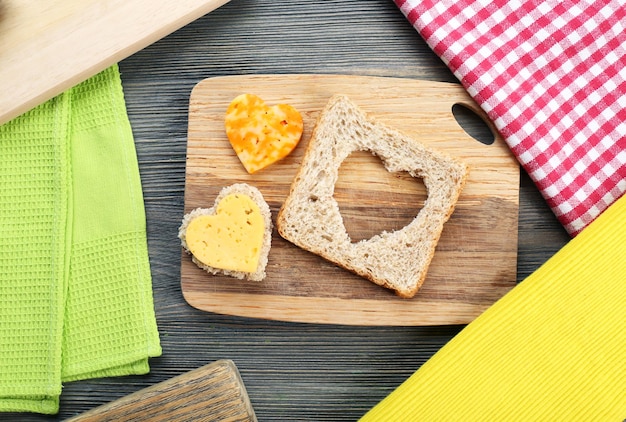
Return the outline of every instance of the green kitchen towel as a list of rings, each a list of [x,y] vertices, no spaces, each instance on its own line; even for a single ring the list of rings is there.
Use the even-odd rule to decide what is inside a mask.
[[[141,374],[149,371],[148,358],[160,355],[161,351],[152,297],[152,284],[147,249],[144,205],[133,137],[126,110],[118,67],[112,67],[0,127],[0,354],[0,411],[58,413],[62,382],[96,377]]]

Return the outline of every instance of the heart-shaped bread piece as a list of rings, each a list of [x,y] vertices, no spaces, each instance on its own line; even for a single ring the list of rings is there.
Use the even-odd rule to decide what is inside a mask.
[[[190,251],[200,262],[210,266],[227,270],[253,273],[257,267],[263,239],[264,223],[260,210],[251,198],[242,194],[230,194],[221,200],[216,209],[216,215],[202,215],[192,220],[187,228],[186,240]]]
[[[286,157],[298,144],[303,134],[303,120],[301,115],[293,106],[286,104],[280,104],[269,106],[258,96],[251,94],[241,94],[234,99],[227,108],[225,119],[225,127],[227,136],[239,159],[248,173],[252,174]]]
[[[185,250],[192,255],[193,263],[213,274],[222,273],[233,277],[259,281],[265,277],[265,269],[271,244],[271,216],[269,207],[258,189],[242,183],[229,186],[223,189],[216,198],[214,206],[210,209],[198,208],[185,215],[179,231],[179,237]]]

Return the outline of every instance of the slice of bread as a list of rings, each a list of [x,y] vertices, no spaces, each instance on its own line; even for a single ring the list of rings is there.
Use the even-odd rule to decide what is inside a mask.
[[[222,274],[240,279],[245,279],[253,281],[261,281],[267,276],[265,271],[268,261],[269,252],[271,248],[271,239],[272,227],[271,212],[269,206],[259,190],[253,186],[243,183],[237,183],[223,188],[215,199],[214,206],[210,208],[196,208],[184,216],[179,231],[178,236],[185,251],[192,256],[192,261],[201,268],[213,275]],[[237,193],[249,196],[258,206],[264,221],[264,229],[262,245],[260,252],[257,268],[255,272],[246,272],[226,270],[209,266],[199,261],[190,251],[186,241],[186,232],[187,228],[193,219],[203,215],[215,215],[217,206],[223,198],[231,194],[237,194]]]
[[[296,245],[320,256],[377,284],[393,290],[401,297],[410,298],[416,294],[424,280],[444,225],[452,213],[470,169],[463,161],[426,146],[414,139],[368,116],[346,96],[336,95],[331,98],[320,114],[298,173],[292,183],[289,194],[278,214],[276,225],[281,236]],[[341,164],[353,151],[369,151],[381,159],[386,169],[391,172],[405,171],[415,178],[421,178],[428,192],[428,197],[418,215],[407,225],[401,229],[390,232],[385,231],[369,239],[352,242],[345,228],[338,204],[333,196]]]

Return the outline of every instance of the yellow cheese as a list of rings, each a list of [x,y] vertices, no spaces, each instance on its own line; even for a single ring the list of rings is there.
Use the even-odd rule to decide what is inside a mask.
[[[257,270],[265,229],[264,219],[257,204],[249,197],[243,194],[232,194],[223,198],[217,205],[215,214],[199,216],[191,221],[186,230],[186,242],[189,249],[196,259],[206,265],[216,268],[227,270],[252,273]]]
[[[227,136],[238,157],[248,173],[252,174],[282,159],[291,153],[300,141],[303,131],[303,120],[301,115],[293,106],[286,104],[280,104],[269,106],[258,96],[250,94],[241,94],[232,101],[227,109],[225,119],[225,127]]]

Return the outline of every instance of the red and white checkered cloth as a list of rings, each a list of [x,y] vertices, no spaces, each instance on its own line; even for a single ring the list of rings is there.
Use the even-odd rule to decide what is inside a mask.
[[[406,17],[433,50],[454,73],[468,92],[491,118],[521,164],[536,184],[552,210],[571,236],[575,236],[607,208],[626,192],[626,6],[624,1],[608,0],[525,0],[521,1],[489,0],[394,0]]]

